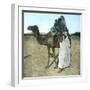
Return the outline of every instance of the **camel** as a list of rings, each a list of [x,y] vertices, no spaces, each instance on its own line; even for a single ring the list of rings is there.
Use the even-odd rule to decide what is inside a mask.
[[[59,48],[60,46],[59,47],[58,37],[60,42],[60,37],[61,39],[62,40],[61,36],[62,38],[62,33],[60,33],[56,36],[52,36],[51,33],[52,32],[49,32],[44,36],[41,35],[39,31],[39,27],[36,25],[33,26],[28,26],[28,30],[31,30],[36,38],[39,44],[42,45],[46,45],[48,50],[48,62],[46,68],[50,67],[52,65],[48,63],[50,63],[50,56],[53,56],[55,59],[55,48]],[[51,48],[53,52],[51,55],[50,51],[50,47]],[[55,62],[56,64],[57,66],[57,62]],[[55,60],[54,59],[54,61],[55,61]],[[53,63],[52,62],[52,64],[53,64]]]
[[[60,48],[59,43],[60,42],[62,42],[63,31],[64,33],[66,31],[68,34],[70,42],[70,46],[71,45],[71,41],[67,26],[66,25],[65,19],[64,16],[59,17],[61,18],[56,19],[54,24],[53,27],[52,26],[50,30],[46,35],[42,36],[39,31],[39,27],[36,25],[30,26],[29,25],[27,29],[32,31],[34,34],[34,35],[39,43],[39,44],[44,45],[46,45],[48,50],[48,62],[46,67],[50,67],[53,63],[49,64],[50,60],[50,56],[53,56],[54,58],[53,62],[55,62],[56,63],[56,67],[57,67],[57,61],[55,61],[55,56],[56,58],[55,53],[55,48]],[[51,48],[53,52],[51,55],[50,51],[50,47]]]

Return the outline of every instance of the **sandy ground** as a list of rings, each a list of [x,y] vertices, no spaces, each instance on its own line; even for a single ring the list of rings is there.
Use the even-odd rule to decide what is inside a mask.
[[[79,75],[80,73],[80,39],[77,37],[73,37],[71,41],[72,42],[71,49],[72,54],[71,61],[72,59],[71,63],[71,66],[68,68],[64,69],[61,73],[57,73],[58,71],[58,69],[54,69],[55,64],[53,63],[51,67],[47,69],[44,67],[47,65],[48,57],[47,51],[47,47],[43,45],[40,45],[37,41],[35,37],[31,36],[24,36],[24,59],[23,63],[24,61],[23,66],[23,77],[34,77],[49,76],[60,76],[64,75],[62,76],[73,75]],[[50,63],[53,59],[54,58],[50,58]],[[56,54],[58,53],[58,49],[56,49]]]

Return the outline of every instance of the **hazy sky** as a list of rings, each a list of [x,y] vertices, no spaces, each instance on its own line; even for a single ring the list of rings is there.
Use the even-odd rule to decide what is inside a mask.
[[[69,14],[61,14],[57,13],[59,14],[51,13],[38,13],[28,12],[24,12],[24,33],[30,33],[29,29],[28,31],[27,28],[29,25],[38,25],[39,27],[40,32],[45,32],[46,33],[51,30],[49,29],[54,25],[55,19],[57,19],[62,15],[65,17],[67,28],[69,29],[69,33],[80,32],[80,15]]]

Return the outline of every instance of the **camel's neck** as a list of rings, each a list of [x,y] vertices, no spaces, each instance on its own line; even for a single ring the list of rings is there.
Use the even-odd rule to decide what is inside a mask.
[[[34,35],[39,43],[40,43],[41,39],[40,33],[39,30],[35,30],[33,31]]]
[[[40,44],[41,38],[40,33],[38,33],[36,37],[37,40]]]

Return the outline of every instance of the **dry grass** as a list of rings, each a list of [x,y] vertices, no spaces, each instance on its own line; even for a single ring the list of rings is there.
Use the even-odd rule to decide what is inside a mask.
[[[24,61],[23,68],[24,68],[23,72],[23,76],[26,77],[33,77],[48,76],[54,76],[69,75],[79,75],[80,73],[80,39],[75,37],[72,37],[72,43],[71,47],[72,55],[71,59],[72,59],[71,63],[71,67],[64,69],[61,73],[57,73],[58,69],[54,69],[54,63],[50,68],[46,69],[45,67],[47,64],[48,57],[46,56],[48,56],[47,51],[47,47],[43,45],[40,45],[35,38],[36,37],[30,36],[24,36]],[[58,49],[56,49],[56,53],[58,53]],[[50,58],[51,62],[53,59],[54,58]]]

